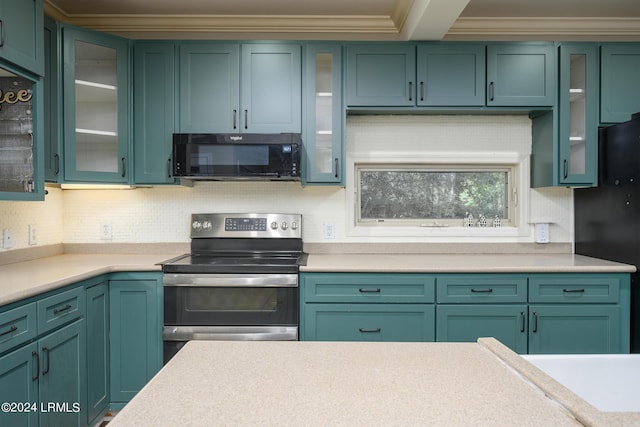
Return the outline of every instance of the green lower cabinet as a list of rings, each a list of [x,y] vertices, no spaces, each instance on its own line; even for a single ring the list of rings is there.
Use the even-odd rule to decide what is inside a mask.
[[[162,289],[161,274],[134,274],[123,273],[112,275],[109,283],[110,337],[110,360],[111,364],[110,383],[111,402],[116,406],[125,404],[158,372],[162,365],[162,324],[161,307]]]
[[[0,357],[0,402],[33,402],[38,404],[38,379],[37,377],[38,369],[37,343],[32,343],[16,350],[4,356]],[[38,426],[38,412],[14,411],[3,411],[0,411],[0,425],[5,426],[16,426],[33,427]]]
[[[529,354],[535,354],[620,353],[629,352],[628,348],[623,350],[621,335],[620,307],[616,305],[530,305],[529,310],[530,319],[529,340]]]
[[[0,401],[20,405],[29,404],[29,411],[16,407],[16,411],[0,411],[0,426],[58,426],[62,427],[86,425],[85,347],[85,320],[81,319],[46,336],[35,342],[22,347],[0,358]]]
[[[436,342],[474,342],[481,337],[494,337],[517,353],[527,353],[527,308],[526,304],[518,305],[473,305],[451,304],[453,305],[438,305],[436,312]]]
[[[97,419],[102,416],[110,401],[109,388],[109,301],[108,284],[106,281],[87,288],[86,293],[86,301],[87,313],[86,318],[87,342],[87,423],[91,424]]]
[[[40,421],[40,426],[65,426],[84,425],[86,421],[85,407],[86,409],[85,354],[85,320],[81,319],[47,336],[39,341],[41,370],[39,379]],[[51,408],[52,405],[61,404],[66,406]]]
[[[356,341],[435,341],[435,308],[433,304],[306,304],[304,325],[302,326],[301,339],[307,340]]]

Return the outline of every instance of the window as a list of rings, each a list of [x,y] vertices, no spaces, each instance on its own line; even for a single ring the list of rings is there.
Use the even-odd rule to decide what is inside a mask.
[[[515,206],[514,165],[377,165],[355,164],[357,214],[356,225],[363,226],[399,226],[454,227],[472,226],[476,227],[515,226]]]

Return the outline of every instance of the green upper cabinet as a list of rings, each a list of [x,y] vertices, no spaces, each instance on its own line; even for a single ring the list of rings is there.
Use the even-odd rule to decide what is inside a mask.
[[[63,111],[64,127],[64,181],[124,183],[128,183],[131,162],[129,152],[129,83],[128,40],[102,33],[65,26],[62,29],[64,107]]]
[[[305,89],[304,151],[305,155],[304,163],[305,182],[312,183],[344,184],[343,139],[343,124],[344,118],[342,104],[342,49],[340,45],[310,44],[306,46]]]
[[[44,75],[43,0],[0,0],[0,31],[1,35],[0,50],[0,57],[17,65],[37,75]]]
[[[60,181],[62,177],[61,168],[61,151],[59,130],[62,123],[59,115],[61,107],[59,92],[60,94],[59,73],[58,30],[57,23],[51,19],[46,17],[44,27],[44,60],[45,74],[43,80],[44,100],[44,166],[45,180],[49,182],[56,182]]]
[[[632,114],[640,112],[640,85],[637,78],[640,74],[640,44],[624,43],[601,45],[601,53],[600,122],[604,124],[618,123],[630,120]]]
[[[487,106],[554,106],[556,102],[556,88],[555,55],[553,43],[528,44],[512,43],[487,45]]]
[[[179,71],[180,75],[179,92],[179,112],[180,116],[179,127],[179,132],[239,132],[239,101],[240,46],[236,44],[225,44],[203,43],[201,44],[182,44],[179,48]]]
[[[351,106],[414,106],[416,89],[415,79],[416,61],[415,44],[385,44],[347,45],[346,50],[346,80],[345,84],[346,96],[346,105]]]
[[[485,46],[476,44],[453,44],[439,43],[418,45],[417,52],[417,105],[422,106],[485,106]]]
[[[559,184],[564,185],[586,185],[593,186],[597,185],[597,166],[598,134],[597,130],[598,116],[598,83],[599,79],[597,47],[595,44],[561,44],[559,50],[560,72],[559,87],[559,139],[560,161],[558,165]]]
[[[301,44],[245,44],[185,43],[180,45],[179,52],[180,93],[179,98],[179,132],[241,132],[260,133],[301,132]]]
[[[17,200],[21,201],[44,200],[44,142],[43,107],[44,101],[42,79],[34,79],[30,74],[24,73],[19,68],[0,62],[0,91],[3,95],[4,99],[0,109],[0,129],[2,130],[0,146],[0,200]]]
[[[175,126],[176,107],[175,100],[175,45],[170,42],[137,42],[134,47],[134,80],[133,88],[134,118],[134,157],[135,161],[134,180],[136,184],[154,184],[173,183],[172,172],[172,136]]]

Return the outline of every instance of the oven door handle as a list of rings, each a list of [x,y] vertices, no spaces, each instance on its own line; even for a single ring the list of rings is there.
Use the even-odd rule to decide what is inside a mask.
[[[298,274],[168,274],[164,273],[163,278],[164,286],[181,287],[281,287],[298,287]]]

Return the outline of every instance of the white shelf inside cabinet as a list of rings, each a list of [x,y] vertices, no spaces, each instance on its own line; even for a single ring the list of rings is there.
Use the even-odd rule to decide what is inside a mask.
[[[117,88],[116,86],[80,80],[75,80],[76,90],[76,101],[79,103],[103,103],[116,104],[117,100]]]

